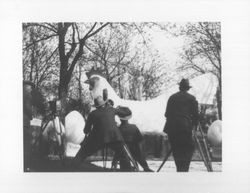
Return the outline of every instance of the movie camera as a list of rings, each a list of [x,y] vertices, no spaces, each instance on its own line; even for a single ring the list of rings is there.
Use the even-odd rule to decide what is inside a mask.
[[[61,101],[57,99],[53,100],[52,100],[48,102],[49,110],[49,112],[50,110],[52,114],[57,114],[62,108]]]

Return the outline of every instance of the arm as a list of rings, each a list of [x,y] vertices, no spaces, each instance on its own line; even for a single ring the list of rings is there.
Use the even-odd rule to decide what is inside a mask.
[[[84,133],[87,134],[91,131],[92,125],[92,114],[89,114],[89,115],[86,122],[84,129]]]
[[[192,122],[195,127],[198,125],[199,119],[198,107],[198,103],[196,99],[194,98],[192,101],[192,107],[191,105],[192,113]]]
[[[43,115],[45,114],[45,101],[43,96],[41,92],[37,89],[33,89],[31,93],[32,97],[32,104],[35,108],[36,109],[36,113]]]
[[[166,108],[165,115],[166,118],[170,116],[172,107],[172,98],[171,96],[168,100]]]
[[[136,132],[135,141],[140,142],[138,143],[142,142],[143,138],[143,137],[140,131],[137,126],[135,126],[136,128]]]
[[[27,92],[24,90],[23,93],[24,91],[23,96],[23,111],[26,115],[27,116],[28,116],[31,121],[32,117],[32,98],[31,94]]]

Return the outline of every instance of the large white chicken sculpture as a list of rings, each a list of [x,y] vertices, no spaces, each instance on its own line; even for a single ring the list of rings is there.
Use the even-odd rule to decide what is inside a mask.
[[[162,132],[166,120],[164,116],[168,99],[171,95],[179,90],[177,84],[168,90],[163,94],[151,100],[145,101],[141,101],[125,100],[120,98],[104,77],[99,74],[92,74],[86,82],[89,83],[89,88],[93,99],[103,94],[103,90],[107,88],[108,94],[108,98],[114,101],[115,106],[125,106],[130,108],[132,112],[132,117],[130,122],[137,125],[141,132]],[[199,104],[213,104],[214,97],[216,92],[217,85],[216,78],[211,74],[205,74],[190,80],[191,86],[190,92],[195,96]]]

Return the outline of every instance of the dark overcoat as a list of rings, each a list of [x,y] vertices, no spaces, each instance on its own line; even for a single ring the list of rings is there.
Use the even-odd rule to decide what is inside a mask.
[[[126,144],[127,144],[132,155],[135,160],[143,167],[144,171],[151,171],[147,163],[144,155],[141,150],[140,145],[140,143],[143,139],[143,137],[137,126],[133,124],[129,124],[128,122],[123,122],[119,127]],[[120,164],[121,168],[123,168],[122,164],[121,166]]]
[[[185,91],[179,91],[171,96],[168,101],[166,109],[165,116],[167,118],[167,122],[164,129],[164,132],[168,133],[173,131],[178,132],[191,132],[193,127],[197,125],[199,116],[198,113],[198,103],[195,97]]]
[[[137,143],[141,142],[143,138],[141,133],[140,132],[137,126],[133,124],[126,123],[119,125],[119,128],[126,143]]]
[[[198,121],[198,103],[193,95],[190,94],[185,91],[179,91],[171,96],[168,101],[165,115],[167,120],[164,130],[168,135],[177,169],[177,171],[188,171],[194,150],[194,143],[192,137],[192,131],[193,127],[197,125]]]
[[[100,144],[105,144],[115,142],[123,141],[123,138],[119,130],[115,121],[115,115],[120,115],[127,116],[130,114],[130,110],[126,108],[115,108],[107,106],[102,107],[98,108],[90,113],[87,119],[84,131],[85,134],[89,133],[89,140],[93,140]]]

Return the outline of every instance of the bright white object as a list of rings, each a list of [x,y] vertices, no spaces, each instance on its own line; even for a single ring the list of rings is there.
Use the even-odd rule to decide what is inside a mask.
[[[68,142],[67,144],[66,142],[65,151],[65,156],[68,157],[75,157],[75,156],[80,149],[81,146],[79,144],[75,144]]]
[[[207,135],[208,140],[212,146],[217,147],[217,146],[221,146],[222,142],[222,122],[221,120],[217,120],[215,121],[211,124],[211,125],[208,130]]]
[[[40,127],[42,123],[42,120],[35,118],[34,118],[30,121],[30,125],[33,126],[39,126]]]
[[[137,125],[141,132],[162,132],[166,119],[164,115],[166,110],[167,101],[171,95],[179,91],[179,85],[177,84],[169,89],[163,94],[151,100],[145,101],[141,101],[125,100],[120,98],[116,93],[109,83],[108,83],[106,79],[101,76],[97,75],[93,75],[89,78],[96,77],[100,80],[96,82],[95,87],[91,91],[91,95],[93,99],[98,96],[102,96],[103,89],[107,89],[108,93],[108,98],[113,100],[115,106],[121,105],[122,106],[126,106],[130,108],[132,112],[132,117],[130,120],[130,122]],[[192,87],[189,92],[194,95],[200,104],[213,104],[214,97],[216,92],[217,85],[217,81],[215,76],[211,74],[205,74],[189,80]],[[119,119],[116,120],[119,121]]]
[[[66,141],[72,143],[76,144],[80,144],[83,140],[85,135],[83,131],[83,130],[85,126],[85,121],[82,115],[77,111],[71,111],[65,118],[65,135]]]
[[[62,143],[61,139],[63,139],[65,147],[65,155],[68,156],[75,156],[80,147],[80,145],[79,145],[83,140],[85,135],[84,135],[83,131],[85,124],[84,118],[82,116],[78,111],[73,111],[66,115],[65,120],[65,128],[64,126],[60,121],[58,117],[57,117],[53,120],[49,122],[43,132],[43,138],[48,141],[49,139],[60,142],[59,143],[60,146]]]

